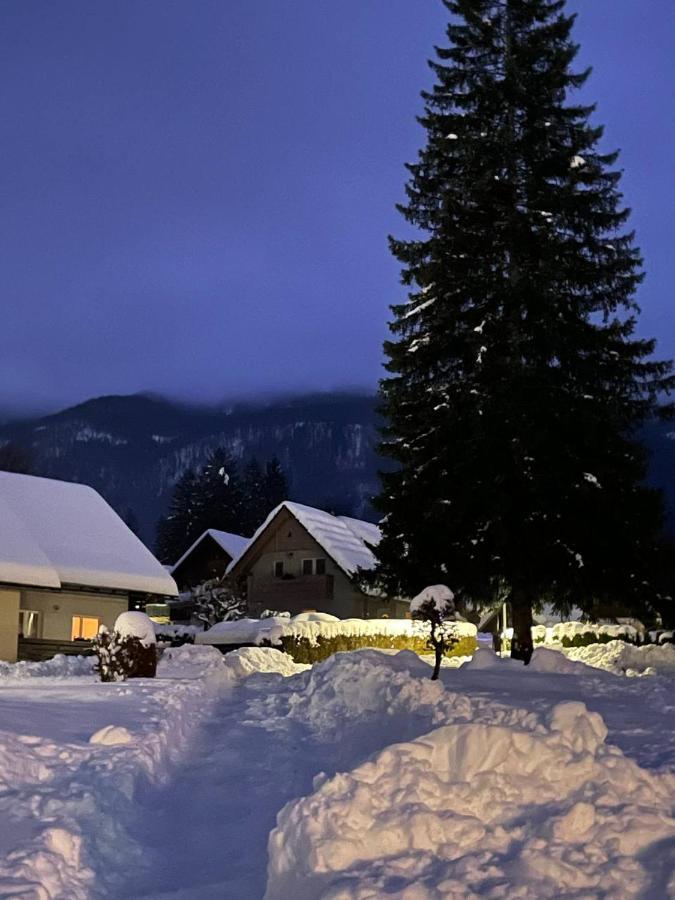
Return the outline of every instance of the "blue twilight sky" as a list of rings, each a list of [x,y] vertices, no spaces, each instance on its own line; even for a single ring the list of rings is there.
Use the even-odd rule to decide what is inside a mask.
[[[261,391],[311,390],[345,386],[374,386],[378,379],[389,304],[401,298],[396,265],[388,254],[386,235],[400,228],[393,204],[403,197],[404,162],[414,157],[423,135],[414,118],[421,109],[419,90],[431,82],[426,60],[434,43],[442,41],[446,14],[437,0],[118,0],[3,0],[0,12],[0,408],[20,404],[43,407],[74,402],[97,394],[153,390],[207,401]],[[583,61],[595,65],[586,96],[599,101],[598,120],[607,125],[606,146],[623,148],[624,187],[647,264],[642,332],[659,336],[662,354],[675,355],[671,287],[675,274],[675,3],[671,0],[573,0]]]

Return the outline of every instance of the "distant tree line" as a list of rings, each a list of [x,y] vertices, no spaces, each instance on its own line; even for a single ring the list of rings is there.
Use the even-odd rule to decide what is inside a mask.
[[[0,447],[0,471],[22,474],[33,474],[35,466],[33,454],[30,449],[10,441]]]
[[[288,482],[276,456],[263,466],[253,457],[241,471],[237,463],[223,447],[212,452],[204,466],[199,471],[188,470],[179,479],[174,489],[167,516],[160,519],[157,527],[156,554],[163,563],[175,563],[190,545],[207,529],[215,529],[250,537],[273,508],[288,497]]]

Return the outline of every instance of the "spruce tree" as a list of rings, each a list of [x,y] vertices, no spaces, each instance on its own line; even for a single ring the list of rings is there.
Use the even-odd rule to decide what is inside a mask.
[[[257,459],[253,457],[244,469],[242,482],[243,504],[242,534],[249,536],[253,534],[257,528],[264,520],[269,511],[267,507],[264,488],[264,472]]]
[[[262,489],[265,512],[265,516],[283,501],[288,499],[289,489],[288,481],[279,461],[275,455],[271,460],[266,463]]]
[[[208,529],[216,529],[241,535],[244,515],[243,498],[237,464],[224,448],[216,448],[209,456],[199,475],[197,488],[196,515],[201,534]]]
[[[172,495],[168,515],[160,520],[157,526],[156,553],[161,562],[173,565],[201,533],[197,512],[197,480],[193,470],[188,470],[178,479]]]
[[[447,46],[436,49],[434,89],[423,94],[426,143],[410,170],[406,204],[399,208],[413,229],[407,240],[390,239],[409,295],[407,301],[393,306],[392,339],[385,344],[389,376],[381,384],[382,410],[388,423],[381,450],[397,464],[384,476],[379,507],[384,516],[377,580],[391,591],[412,595],[426,583],[445,582],[472,600],[510,599],[514,617],[513,655],[530,660],[532,606],[547,598],[562,609],[575,602],[591,614],[608,598],[638,609],[654,600],[651,561],[660,544],[662,496],[644,487],[645,461],[637,430],[659,409],[659,396],[672,388],[671,364],[653,360],[654,341],[636,338],[636,290],[642,278],[640,255],[626,226],[628,212],[622,203],[615,154],[599,149],[603,129],[590,123],[594,109],[574,99],[590,73],[574,69],[573,17],[565,13],[565,0],[442,0],[451,15]]]

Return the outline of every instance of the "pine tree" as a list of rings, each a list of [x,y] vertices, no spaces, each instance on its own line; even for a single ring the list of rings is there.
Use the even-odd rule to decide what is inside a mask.
[[[393,306],[392,339],[385,344],[389,376],[381,383],[382,410],[388,422],[381,450],[397,464],[392,473],[384,475],[379,507],[384,517],[377,578],[387,589],[413,595],[424,583],[443,581],[474,601],[509,596],[515,619],[514,655],[529,661],[531,609],[544,598],[563,608],[574,602],[592,614],[602,600],[622,601],[637,609],[652,602],[656,588],[650,580],[650,561],[658,548],[662,513],[661,495],[642,486],[646,460],[636,432],[658,409],[659,395],[674,386],[670,363],[653,361],[654,342],[635,337],[641,257],[626,226],[615,154],[598,149],[603,130],[589,122],[594,109],[573,100],[590,73],[574,71],[573,17],[565,14],[565,0],[443,0],[452,17],[448,30],[449,46],[436,49],[434,89],[423,94],[426,143],[410,171],[403,216],[415,230],[410,239],[390,241],[409,294],[407,302]]]
[[[168,514],[157,524],[156,553],[161,562],[173,565],[201,533],[197,507],[197,480],[193,470],[188,470],[180,477],[173,491]]]
[[[266,501],[264,487],[264,473],[257,459],[253,457],[244,469],[242,484],[243,496],[243,505],[242,534],[246,536],[252,535],[259,525],[263,522],[269,511]]]
[[[273,509],[285,500],[289,499],[289,487],[287,479],[282,469],[278,459],[275,455],[270,461],[266,463],[263,481],[263,496],[264,500],[265,516]]]
[[[243,498],[237,464],[224,448],[216,448],[209,456],[199,475],[197,488],[196,515],[200,534],[209,529],[216,529],[241,534],[244,515]]]

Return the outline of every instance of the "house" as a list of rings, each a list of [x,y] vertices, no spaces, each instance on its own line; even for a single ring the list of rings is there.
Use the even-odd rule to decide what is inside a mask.
[[[182,592],[208,580],[224,575],[229,565],[243,553],[249,542],[248,538],[215,529],[209,529],[198,538],[180,558],[170,570],[171,574]]]
[[[258,615],[266,609],[296,613],[312,610],[333,614],[341,618],[401,618],[409,613],[408,602],[367,594],[358,586],[358,570],[370,570],[376,565],[372,549],[381,538],[379,528],[371,523],[343,516],[334,516],[324,511],[286,500],[273,510],[251,539],[243,553],[233,562],[228,570],[234,578],[245,584],[250,615]]]
[[[98,493],[88,486],[31,476],[0,472],[0,659],[14,661],[19,656],[47,656],[58,650],[74,650],[73,642],[92,638],[102,624],[112,628],[118,615],[140,600],[177,595],[176,584],[162,566]]]

